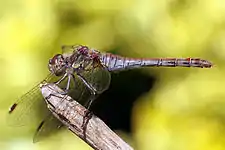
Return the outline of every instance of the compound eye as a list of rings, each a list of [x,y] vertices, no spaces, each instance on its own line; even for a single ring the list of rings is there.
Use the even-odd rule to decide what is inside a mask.
[[[63,56],[60,54],[56,54],[53,58],[49,60],[48,69],[49,67],[50,72],[51,72],[57,76],[59,76],[64,73],[65,69],[65,64]]]
[[[51,64],[52,66],[53,62],[52,59],[49,59],[49,64]]]
[[[60,61],[62,61],[62,59],[63,59],[61,54],[56,54],[53,58],[49,60],[49,64],[53,65]]]

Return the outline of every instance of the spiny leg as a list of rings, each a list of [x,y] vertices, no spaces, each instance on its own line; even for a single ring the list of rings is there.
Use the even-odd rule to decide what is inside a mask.
[[[75,85],[76,84],[76,80],[74,74],[69,74],[68,76],[68,80],[66,89],[63,93],[59,93],[64,95],[68,94],[70,88],[71,76]]]
[[[83,113],[85,113],[83,119],[82,126],[81,126],[83,130],[83,134],[85,141],[86,139],[86,134],[87,126],[89,122],[90,119],[92,118],[93,114],[91,111],[87,110]]]
[[[77,75],[83,82],[91,91],[92,93],[97,94],[97,90],[91,85],[89,84],[83,76],[77,73]]]
[[[91,97],[87,103],[85,105],[89,107],[86,109],[89,109],[91,105],[91,104],[94,100],[96,97],[97,93],[95,89],[89,84],[88,83],[81,75],[78,75],[78,76],[90,90],[91,92]],[[82,124],[84,139],[86,139],[86,131],[89,120],[92,118],[93,114],[93,113],[88,110],[87,110],[83,113],[85,113],[83,118],[83,122]],[[75,80],[75,76],[72,74],[68,74],[67,77],[68,75],[68,80],[66,88],[64,92],[59,94],[67,94],[70,87],[71,76],[73,79],[74,83],[76,83]],[[59,83],[65,79],[65,74],[62,78],[64,79],[60,79],[61,81],[59,82],[58,80]],[[60,125],[59,129],[61,127]]]
[[[71,78],[71,74],[68,74],[68,79],[66,87],[66,89],[64,90],[65,91],[59,94],[65,95],[68,94],[70,87]]]
[[[82,125],[83,131],[84,139],[86,139],[86,131],[89,120],[92,118],[93,114],[92,112],[88,110],[90,107],[92,103],[96,98],[98,95],[98,93],[96,89],[91,85],[79,74],[77,74],[77,75],[89,89],[91,92],[91,96],[88,100],[84,105],[87,109],[84,113],[85,113],[84,116]]]
[[[83,81],[83,82],[88,88],[89,89],[91,93],[91,97],[89,99],[84,105],[87,109],[89,109],[92,103],[96,98],[98,94],[99,94],[95,88],[91,85],[79,74],[76,75]]]
[[[92,94],[91,95],[91,96],[88,101],[83,105],[88,109],[90,108],[93,102],[99,95],[95,94],[96,95]]]
[[[66,89],[65,91],[68,92],[68,91],[70,87],[71,75],[69,73],[68,78]]]
[[[60,79],[56,82],[54,83],[57,85],[61,83],[67,76],[69,74],[65,73],[61,79]]]
[[[57,85],[59,85],[64,79],[65,81],[65,79],[68,75],[68,79],[65,91],[59,94],[65,95],[68,94],[69,88],[70,88],[71,76],[74,78],[74,76],[70,74],[66,73],[65,73],[62,78],[55,83]]]

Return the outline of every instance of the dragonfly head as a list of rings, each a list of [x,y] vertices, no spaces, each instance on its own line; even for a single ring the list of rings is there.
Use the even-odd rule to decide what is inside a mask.
[[[53,58],[49,60],[49,64],[48,65],[49,71],[57,76],[61,76],[61,75],[65,74],[66,70],[66,63],[65,63],[63,55],[59,54],[56,54]]]

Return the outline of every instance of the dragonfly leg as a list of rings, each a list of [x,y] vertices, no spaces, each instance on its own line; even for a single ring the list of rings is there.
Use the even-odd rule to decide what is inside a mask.
[[[99,95],[94,95],[92,94],[90,98],[84,105],[88,110],[91,106],[92,104],[92,103],[97,97]]]
[[[77,74],[78,76],[89,89],[90,91],[91,89],[91,91],[95,96],[97,94],[97,90],[91,85],[85,80],[87,79],[85,79],[79,74]]]
[[[83,130],[83,134],[85,141],[86,139],[86,132],[87,126],[89,122],[89,121],[92,117],[93,116],[93,112],[92,112],[88,110],[87,110],[83,113],[85,113],[83,119],[82,126],[81,127]]]
[[[66,90],[65,88],[64,92],[60,93],[60,94],[64,95],[68,94],[69,88],[70,88],[71,76],[73,77],[73,75],[66,73],[65,73],[63,77],[58,81],[54,84],[58,85],[59,84],[68,76],[68,82],[67,80]]]
[[[66,89],[65,88],[64,92],[60,93],[60,94],[64,95],[68,94],[70,87],[71,78],[71,74],[68,74],[68,79]]]
[[[65,91],[67,91],[67,93],[70,87],[71,75],[69,73],[68,78],[66,89]]]
[[[54,83],[57,85],[61,83],[68,75],[66,72],[61,79]]]
[[[89,89],[91,92],[91,97],[90,98],[85,105],[86,108],[89,109],[92,103],[96,98],[97,95],[99,94],[95,88],[91,85],[79,74],[77,74],[77,75]]]

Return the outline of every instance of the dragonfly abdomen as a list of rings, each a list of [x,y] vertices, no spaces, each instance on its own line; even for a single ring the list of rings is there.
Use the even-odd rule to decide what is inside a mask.
[[[159,66],[168,67],[193,67],[206,68],[210,68],[212,67],[212,63],[206,60],[201,59],[197,58],[154,58],[144,59],[134,58],[122,57],[120,56],[107,53],[103,55],[102,54],[101,59],[102,63],[107,67],[109,71],[119,71],[137,68],[146,67],[161,67]]]

